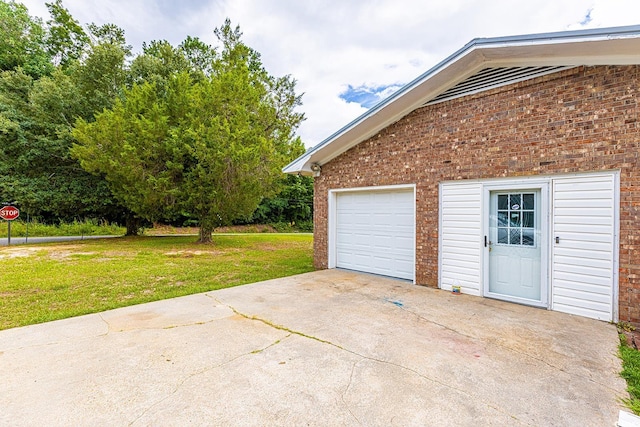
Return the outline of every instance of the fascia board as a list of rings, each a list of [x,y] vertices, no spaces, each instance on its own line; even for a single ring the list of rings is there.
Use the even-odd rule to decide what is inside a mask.
[[[546,65],[550,66],[609,65],[627,65],[640,63],[640,38],[624,38],[622,39],[615,39],[574,42],[556,42],[543,45],[530,43],[514,44],[506,46],[495,45],[480,48],[488,64],[492,66],[541,66]]]

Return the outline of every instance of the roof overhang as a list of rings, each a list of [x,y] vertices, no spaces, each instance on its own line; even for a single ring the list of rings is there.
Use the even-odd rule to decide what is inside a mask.
[[[345,126],[292,162],[282,170],[286,173],[299,173],[305,175],[317,174],[321,166],[415,110],[423,106],[452,87],[486,68],[501,67],[558,66],[566,67],[580,66],[640,64],[640,26],[623,27],[483,39],[474,39],[464,47]]]

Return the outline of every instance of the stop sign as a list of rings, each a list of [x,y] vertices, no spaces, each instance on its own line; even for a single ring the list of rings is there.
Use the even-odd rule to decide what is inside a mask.
[[[19,210],[16,208],[12,206],[5,206],[1,208],[0,209],[0,218],[5,220],[10,221],[17,219],[19,216]]]

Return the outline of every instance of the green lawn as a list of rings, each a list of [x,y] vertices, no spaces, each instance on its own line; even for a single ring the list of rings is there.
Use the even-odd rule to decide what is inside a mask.
[[[636,415],[640,415],[640,352],[634,348],[629,347],[624,336],[621,336],[621,342],[619,350],[619,355],[622,360],[623,368],[621,375],[627,382],[627,391],[629,392],[630,398],[624,402]]]
[[[0,283],[0,330],[111,309],[146,302],[223,288],[312,271],[312,236],[308,234],[292,235],[257,234],[253,235],[214,235],[214,243],[210,245],[196,244],[194,236],[176,237],[132,237],[27,246],[0,247],[0,269],[3,279]]]

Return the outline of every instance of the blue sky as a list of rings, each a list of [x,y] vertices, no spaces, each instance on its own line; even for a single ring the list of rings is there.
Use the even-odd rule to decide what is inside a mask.
[[[363,85],[356,87],[348,84],[346,88],[339,96],[341,99],[348,103],[355,103],[366,109],[370,108],[386,98],[402,87],[403,83],[398,83],[396,84],[392,84],[376,86],[369,86]]]
[[[196,36],[209,43],[215,43],[213,29],[220,26],[227,17],[240,26],[246,43],[261,53],[263,61],[270,73],[276,75],[291,75],[298,80],[297,92],[304,93],[302,110],[307,118],[298,131],[307,147],[317,144],[401,86],[417,77],[473,39],[479,37],[492,37],[578,29],[640,24],[640,1],[636,0],[129,0],[62,0],[64,4],[80,23],[113,23],[124,29],[129,43],[138,51],[143,41],[165,39],[174,44],[180,43],[187,35]],[[46,0],[18,0],[27,5],[31,14],[47,19]]]

